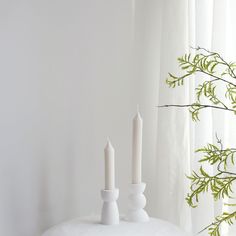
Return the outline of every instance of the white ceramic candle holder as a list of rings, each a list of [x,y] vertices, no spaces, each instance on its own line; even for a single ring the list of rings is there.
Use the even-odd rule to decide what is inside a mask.
[[[118,199],[119,195],[119,189],[116,189],[112,190],[102,190],[101,192],[101,196],[104,202],[103,203],[102,211],[101,216],[101,223],[107,225],[112,225],[119,224],[119,212],[118,207],[116,201]]]
[[[129,198],[129,206],[128,213],[126,216],[126,220],[134,222],[145,222],[149,221],[149,217],[147,213],[143,208],[145,207],[146,203],[146,199],[143,193],[145,189],[146,185],[145,183],[141,183],[139,184],[131,184],[130,187],[130,194],[128,198]]]

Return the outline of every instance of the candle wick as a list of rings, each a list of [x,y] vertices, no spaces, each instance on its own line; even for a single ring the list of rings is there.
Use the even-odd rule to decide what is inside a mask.
[[[139,104],[137,104],[137,112],[139,112]]]

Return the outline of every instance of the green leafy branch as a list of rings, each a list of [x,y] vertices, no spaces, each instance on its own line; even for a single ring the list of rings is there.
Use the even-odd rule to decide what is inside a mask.
[[[191,176],[187,176],[191,180],[191,184],[190,188],[191,192],[187,194],[186,200],[190,207],[196,208],[199,201],[199,195],[210,191],[214,198],[214,200],[224,199],[225,197],[229,198],[233,198],[232,194],[233,194],[232,186],[234,181],[236,181],[236,173],[227,170],[227,166],[231,164],[233,165],[235,164],[236,150],[235,148],[229,148],[223,149],[223,145],[216,135],[217,139],[218,146],[212,144],[208,144],[204,147],[196,150],[197,153],[200,153],[204,156],[198,161],[201,163],[207,162],[211,165],[217,165],[217,171],[212,177],[201,165],[200,169],[200,173],[192,172]],[[209,225],[201,231],[208,229],[209,234],[212,236],[220,236],[220,227],[224,221],[230,225],[232,225],[236,215],[236,211],[232,213],[223,212],[222,215],[217,216],[212,224]],[[231,204],[231,206],[235,206],[235,204]]]
[[[213,176],[208,173],[201,165],[199,173],[193,171],[191,175],[187,177],[191,180],[191,185],[190,187],[191,193],[188,194],[186,198],[187,203],[192,207],[196,207],[199,200],[199,195],[207,192],[211,191],[212,194],[215,200],[219,200],[221,198],[227,197],[232,198],[231,193],[233,193],[232,188],[233,181],[236,181],[236,173],[231,172],[227,171],[227,167],[228,163],[235,164],[236,150],[228,148],[226,149],[222,149],[212,144],[208,144],[207,146],[195,151],[203,154],[203,157],[198,161],[201,163],[206,162],[212,165],[217,165],[217,173]]]
[[[233,213],[223,212],[222,215],[215,217],[214,222],[209,225],[203,229],[200,233],[207,229],[208,229],[209,234],[212,236],[220,236],[220,228],[223,223],[226,223],[231,226],[232,224],[233,226],[235,219],[236,221],[236,211],[231,212]],[[235,204],[232,205],[235,206]]]
[[[186,105],[169,105],[167,106],[184,107],[189,107],[189,110],[194,121],[199,121],[199,112],[203,109],[208,108],[212,108],[229,111],[235,113],[236,115],[236,63],[230,62],[226,62],[219,54],[215,52],[211,52],[203,48],[198,47],[195,54],[193,55],[190,53],[178,58],[179,66],[185,72],[182,76],[177,76],[170,73],[166,81],[169,87],[173,88],[184,85],[184,81],[188,79],[197,74],[201,74],[206,76],[211,79],[199,84],[196,88],[196,100],[194,103]],[[225,86],[225,98],[229,100],[229,105],[222,101],[218,95],[216,88],[218,83],[223,83]],[[204,96],[209,102],[209,104],[201,104],[201,101]],[[159,107],[167,107],[165,105]]]
[[[180,67],[184,73],[179,76],[174,75],[170,73],[166,81],[170,88],[174,88],[178,86],[183,86],[185,81],[188,80],[198,74],[206,76],[206,80],[198,85],[195,89],[196,101],[191,104],[172,104],[162,105],[158,107],[177,107],[179,108],[188,107],[193,121],[199,121],[199,114],[204,109],[211,108],[231,112],[236,115],[236,63],[232,62],[227,62],[219,53],[213,52],[203,48],[197,47],[194,54],[187,54],[177,59]],[[224,148],[220,139],[216,136],[218,145],[210,144],[196,150],[196,153],[201,154],[200,163],[212,166],[214,170],[214,174],[210,174],[202,165],[198,171],[192,171],[191,175],[186,177],[191,181],[190,188],[190,192],[186,195],[186,200],[189,205],[194,208],[198,206],[199,200],[202,195],[209,192],[213,197],[215,201],[220,199],[233,198],[234,194],[232,187],[236,180],[236,172],[229,171],[229,166],[235,166],[236,148]],[[211,224],[205,227],[202,231],[207,230],[210,236],[220,236],[220,230],[223,223],[227,223],[228,225],[232,225],[236,219],[236,211],[232,211],[231,213],[225,212],[215,218]],[[218,91],[217,88],[220,84],[224,86],[224,91]],[[236,204],[225,204],[232,207],[236,207]],[[202,102],[204,97],[204,104]]]
[[[234,109],[222,107],[217,106],[208,104],[201,104],[198,102],[194,102],[196,103],[188,104],[173,104],[161,105],[157,106],[160,108],[167,107],[176,107],[180,108],[189,107],[189,112],[190,110],[191,116],[193,121],[199,121],[199,114],[200,110],[207,108],[212,108],[222,110],[233,112],[236,114],[236,110]]]

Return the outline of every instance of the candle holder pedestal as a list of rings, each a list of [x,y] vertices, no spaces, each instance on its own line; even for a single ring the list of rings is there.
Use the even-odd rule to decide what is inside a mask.
[[[138,184],[131,184],[130,187],[129,203],[129,208],[127,216],[126,214],[126,219],[127,221],[138,222],[145,222],[149,221],[149,217],[147,213],[143,208],[145,207],[146,203],[146,199],[143,193],[146,187],[146,185],[145,183],[142,183]]]
[[[101,196],[104,202],[103,203],[102,211],[101,216],[101,223],[105,225],[112,225],[119,224],[119,212],[118,207],[116,201],[118,199],[119,195],[119,189],[116,189],[112,190],[102,190],[101,192]]]

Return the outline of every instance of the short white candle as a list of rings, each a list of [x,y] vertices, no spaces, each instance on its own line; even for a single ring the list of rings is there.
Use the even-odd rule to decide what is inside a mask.
[[[115,187],[115,166],[114,159],[115,153],[114,149],[111,144],[111,143],[108,138],[108,140],[106,146],[104,150],[105,158],[105,190],[113,190]]]
[[[142,161],[142,134],[143,122],[140,114],[138,109],[137,108],[137,113],[133,120],[133,134],[132,153],[132,182],[133,184],[137,184],[141,183],[141,173],[142,165],[141,167]]]

